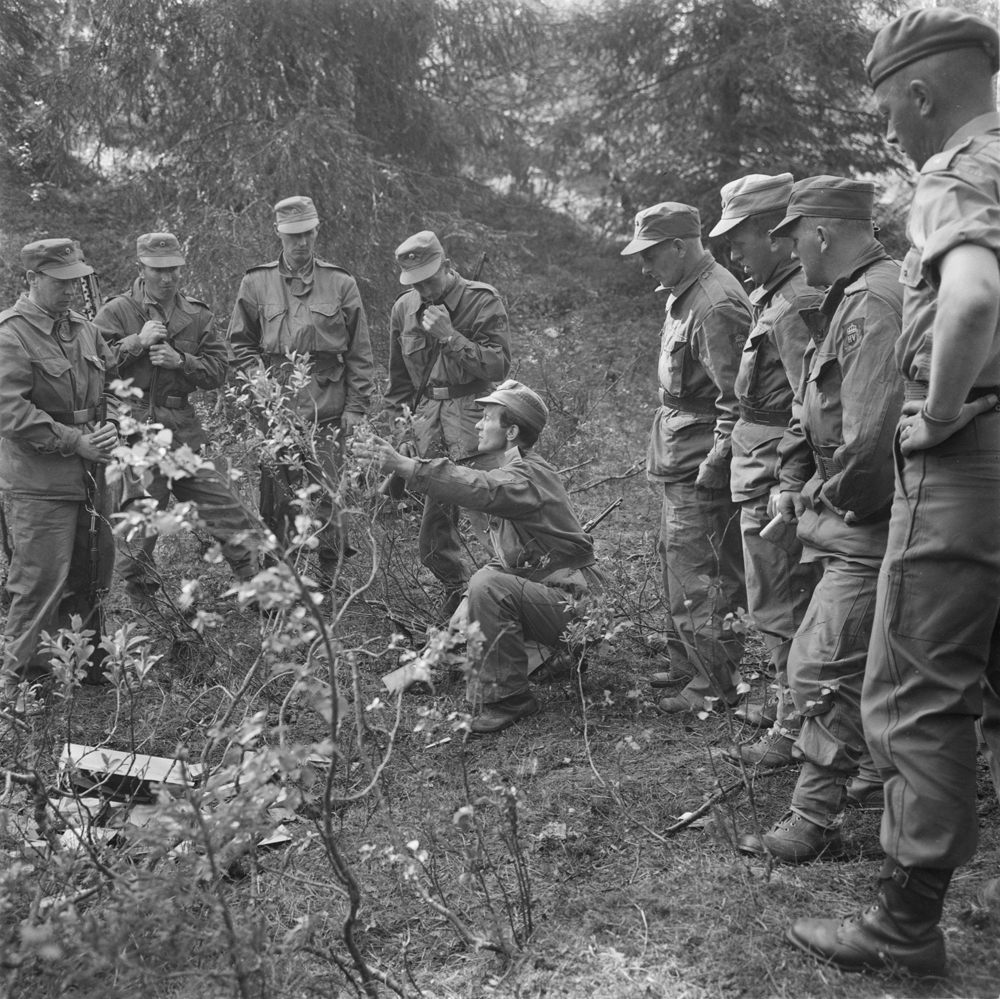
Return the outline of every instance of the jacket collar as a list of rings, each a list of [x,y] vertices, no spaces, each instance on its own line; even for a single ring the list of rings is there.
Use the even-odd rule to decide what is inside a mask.
[[[690,273],[683,278],[678,284],[669,290],[671,294],[668,303],[668,308],[700,279],[715,263],[715,259],[709,251],[705,250],[702,258],[696,262]]]
[[[789,258],[777,266],[772,274],[763,284],[752,291],[749,296],[751,303],[754,307],[766,307],[770,302],[776,292],[795,275],[801,271],[801,264],[797,261]]]
[[[864,289],[863,275],[875,262],[891,259],[882,244],[873,238],[872,243],[855,262],[852,270],[835,281],[828,290],[821,305],[820,309],[826,316],[832,316],[845,295],[854,293]]]
[[[976,117],[967,122],[956,131],[947,141],[944,146],[945,151],[975,136],[1000,129],[1000,112],[994,111]]]
[[[57,317],[53,316],[31,300],[27,292],[23,292],[14,305],[18,312],[36,328],[47,335],[52,335],[54,325],[61,319],[80,318],[70,311],[63,316]]]

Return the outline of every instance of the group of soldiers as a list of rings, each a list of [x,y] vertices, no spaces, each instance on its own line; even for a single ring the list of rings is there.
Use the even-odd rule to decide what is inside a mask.
[[[667,201],[640,212],[624,256],[636,256],[668,295],[658,366],[659,400],[649,447],[648,476],[663,489],[659,547],[667,622],[660,640],[670,668],[651,677],[664,714],[733,709],[765,735],[726,751],[733,761],[763,768],[801,761],[787,815],[761,837],[745,836],[740,847],[794,864],[844,855],[840,823],[846,803],[883,800],[881,889],[874,904],[854,917],[798,920],[788,933],[795,945],[840,967],[943,975],[946,955],[939,923],[951,873],[976,851],[976,747],[985,743],[1000,787],[1000,123],[991,82],[1000,62],[997,31],[984,20],[946,7],[910,11],[880,30],[865,65],[888,135],[920,170],[909,221],[910,251],[900,266],[876,238],[873,183],[840,177],[751,174],[723,186],[721,218],[708,235],[723,236],[753,287],[751,294],[703,245],[700,213],[692,206]],[[314,437],[311,452],[297,463],[261,463],[261,520],[282,544],[291,539],[299,486],[337,477],[347,437],[366,419],[374,387],[371,345],[361,296],[350,273],[314,255],[320,220],[310,199],[294,196],[274,206],[280,257],[245,273],[224,342],[216,337],[209,308],[180,291],[181,246],[169,232],[139,236],[133,290],[104,304],[92,324],[69,308],[69,288],[88,268],[72,240],[42,240],[21,251],[29,291],[0,318],[0,482],[13,549],[4,658],[8,692],[44,677],[48,669],[38,638],[79,606],[81,551],[94,469],[109,461],[118,438],[109,386],[116,377],[133,379],[133,416],[165,426],[195,451],[208,445],[189,395],[224,383],[228,366],[260,368],[288,389],[288,407]],[[468,690],[476,734],[497,732],[539,710],[530,688],[526,642],[557,648],[603,584],[593,547],[555,470],[533,450],[549,414],[541,396],[508,376],[511,358],[505,311],[495,288],[460,276],[433,232],[412,235],[395,252],[405,290],[392,308],[387,410],[392,421],[411,411],[415,446],[359,433],[353,451],[425,495],[419,540],[420,559],[443,585],[441,618],[478,623],[486,641]],[[154,467],[126,488],[122,505],[144,497],[163,508],[171,494],[193,501],[239,580],[257,572],[259,531],[236,500],[226,477],[208,461],[188,477],[171,477]],[[742,604],[764,639],[778,691],[773,703],[741,703]],[[318,575],[331,586],[352,548],[341,513],[321,489]],[[156,603],[155,536],[120,555],[121,573],[137,607]],[[463,557],[457,508],[468,510],[474,533],[495,552],[493,561],[473,574]],[[293,353],[309,356],[309,381],[292,383]],[[983,896],[1000,904],[1000,882],[992,882]]]

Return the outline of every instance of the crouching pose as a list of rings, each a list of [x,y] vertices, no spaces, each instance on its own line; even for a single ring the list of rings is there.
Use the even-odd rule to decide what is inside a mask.
[[[478,673],[470,679],[467,696],[476,713],[471,730],[480,734],[498,732],[539,709],[529,688],[526,640],[556,647],[577,614],[573,607],[579,597],[601,591],[602,577],[596,566],[592,538],[583,530],[554,467],[532,450],[547,420],[547,406],[536,393],[518,381],[507,380],[488,396],[475,400],[485,408],[477,427],[479,452],[504,454],[502,465],[490,471],[461,466],[445,458],[430,460],[403,457],[379,437],[355,445],[356,455],[382,459],[382,470],[405,476],[409,489],[426,493],[432,499],[487,513],[495,560],[474,574],[468,585],[469,621],[478,621],[485,638],[484,660]]]

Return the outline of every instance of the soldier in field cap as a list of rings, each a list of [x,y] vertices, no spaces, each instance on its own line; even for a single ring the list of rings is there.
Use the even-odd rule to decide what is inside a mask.
[[[11,599],[5,627],[0,710],[18,711],[27,703],[21,683],[41,681],[51,673],[50,654],[39,649],[40,633],[70,626],[71,616],[80,615],[88,628],[92,609],[88,596],[88,488],[92,489],[94,464],[106,464],[117,441],[116,427],[100,418],[108,384],[118,376],[114,358],[93,324],[69,307],[77,279],[94,272],[83,260],[78,244],[69,239],[46,239],[26,245],[20,253],[28,289],[12,307],[0,313],[0,481],[13,551],[7,586]],[[101,520],[99,572],[102,589],[111,581],[114,547],[109,524]]]
[[[702,243],[698,209],[681,203],[663,202],[637,213],[633,239],[620,253],[640,256],[643,273],[653,275],[668,292],[658,365],[660,406],[653,421],[646,474],[663,489],[659,546],[667,619],[666,643],[672,660],[668,677],[684,688],[676,695],[661,698],[658,708],[665,713],[707,710],[719,705],[720,698],[735,704],[743,639],[726,623],[727,615],[745,605],[742,551],[737,514],[730,492],[731,433],[738,414],[734,383],[751,321],[750,301],[734,276],[714,260]]]
[[[939,977],[946,969],[944,938],[939,926],[952,871],[972,859],[978,842],[976,717],[996,719],[1000,672],[1000,418],[997,390],[1000,380],[1000,128],[992,79],[998,68],[998,31],[984,20],[948,7],[910,10],[880,30],[865,63],[879,111],[886,117],[886,140],[902,148],[919,170],[907,231],[912,245],[902,268],[903,330],[894,352],[907,394],[895,448],[896,482],[886,553],[878,586],[874,628],[862,696],[865,735],[885,782],[885,808],[880,835],[885,854],[876,904],[849,918],[800,919],[789,931],[791,941],[822,959],[847,969],[886,969]],[[996,881],[983,894],[1000,901]]]
[[[583,530],[556,470],[532,450],[546,423],[549,411],[540,396],[523,383],[510,379],[477,400],[482,412],[476,427],[478,453],[492,458],[487,467],[471,467],[466,461],[458,465],[444,457],[416,459],[400,455],[389,442],[376,438],[355,447],[358,454],[383,461],[383,470],[405,476],[410,489],[426,493],[429,500],[451,501],[490,517],[490,538],[496,559],[473,575],[468,586],[468,620],[478,622],[484,635],[484,658],[479,671],[471,676],[466,693],[476,715],[470,726],[475,734],[495,734],[540,708],[529,687],[526,640],[556,648],[579,612],[571,607],[573,600],[601,591],[603,579],[596,563],[592,540]]]
[[[784,525],[765,540],[760,531],[770,521],[769,503],[778,490],[778,446],[791,417],[793,388],[800,378],[803,356],[812,338],[799,310],[819,307],[823,294],[808,286],[800,264],[792,255],[793,243],[789,237],[771,238],[770,231],[784,217],[792,190],[792,174],[751,174],[722,187],[722,216],[709,235],[725,235],[734,264],[740,265],[753,289],[750,295],[754,323],[741,356],[735,387],[740,414],[732,433],[731,487],[733,502],[739,505],[749,615],[763,636],[780,691],[777,701],[737,709],[737,714],[768,729],[757,741],[727,750],[728,755],[764,769],[789,764],[801,721],[787,686],[786,664],[791,640],[802,621],[821,570],[816,562],[801,563],[802,548],[793,525]]]
[[[156,232],[139,235],[136,241],[137,275],[130,292],[107,300],[94,321],[116,357],[121,377],[130,379],[143,395],[132,404],[132,416],[139,421],[157,423],[172,431],[175,445],[187,445],[199,453],[210,443],[190,397],[196,390],[217,388],[225,382],[228,365],[226,343],[217,336],[213,314],[206,304],[181,292],[185,258],[178,240],[172,233]],[[139,477],[126,475],[122,510],[137,498],[152,497],[160,510],[167,506],[172,493],[180,502],[193,502],[210,533],[221,545],[237,581],[251,578],[257,570],[253,528],[226,476],[213,467],[201,467],[195,474],[171,479],[156,465]],[[155,593],[160,587],[153,556],[156,534],[124,547],[121,570],[132,605],[142,612],[153,610]]]
[[[301,421],[315,428],[319,466],[308,456],[302,456],[309,480],[321,484],[317,515],[324,522],[318,552],[320,578],[326,587],[333,584],[345,555],[352,554],[342,512],[335,508],[330,494],[337,488],[344,438],[365,416],[374,385],[372,352],[365,313],[357,283],[348,271],[315,255],[320,222],[314,203],[309,197],[295,195],[274,205],[275,231],[282,248],[277,260],[249,269],[241,283],[227,332],[236,364],[243,368],[261,364],[278,381],[286,384],[292,372],[287,353],[309,354],[311,377],[308,386],[287,401]],[[303,485],[301,473],[289,464],[261,462],[260,514],[283,547],[294,533],[295,493]]]
[[[426,459],[446,456],[479,468],[489,467],[497,456],[479,451],[476,426],[483,413],[477,400],[508,374],[510,360],[507,315],[497,290],[486,283],[467,280],[454,268],[436,234],[426,229],[409,237],[396,249],[396,261],[400,269],[399,282],[408,289],[396,299],[390,315],[390,358],[386,408],[393,419],[401,417],[405,405],[414,413],[413,426],[417,453]],[[425,502],[419,533],[419,557],[445,588],[439,617],[446,620],[456,608],[471,574],[462,557],[462,543],[457,531],[458,507],[431,495]],[[472,517],[478,534],[484,523],[481,518]]]

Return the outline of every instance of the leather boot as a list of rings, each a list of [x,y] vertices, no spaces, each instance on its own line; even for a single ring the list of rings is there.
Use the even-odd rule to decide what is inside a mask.
[[[827,828],[812,822],[789,810],[775,826],[760,838],[753,835],[740,836],[737,847],[741,852],[762,855],[769,852],[776,860],[792,864],[807,863],[821,859],[841,859],[845,852],[839,827]]]
[[[857,775],[849,783],[846,790],[846,808],[879,808],[883,807],[884,787],[882,780],[875,781],[867,780]]]
[[[695,667],[688,663],[671,664],[668,671],[654,673],[649,675],[648,679],[651,687],[661,688],[679,685],[687,685],[694,677],[696,673]]]
[[[472,721],[470,727],[471,733],[480,735],[497,733],[509,727],[518,721],[539,711],[539,705],[531,691],[526,689],[522,693],[510,696],[494,702],[484,703],[476,717]]]
[[[738,764],[741,757],[745,765],[758,767],[762,769],[772,769],[790,764],[795,762],[792,754],[793,740],[775,728],[766,732],[754,742],[728,747],[723,750],[724,755]]]
[[[938,925],[952,871],[921,868],[904,868],[887,856],[881,872],[881,889],[878,901],[866,910],[845,919],[799,919],[787,932],[788,939],[797,946],[815,956],[846,970],[879,970],[902,971],[919,977],[942,977],[947,969],[944,938]]]

